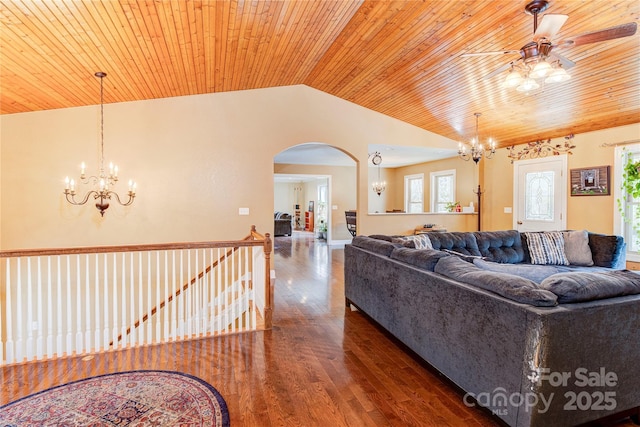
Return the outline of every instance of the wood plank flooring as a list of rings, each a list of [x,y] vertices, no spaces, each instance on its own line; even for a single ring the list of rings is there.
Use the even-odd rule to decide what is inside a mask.
[[[345,309],[343,285],[343,249],[330,247],[314,239],[312,234],[300,232],[291,237],[276,238],[274,257],[276,271],[274,325],[272,330],[130,349],[7,366],[0,369],[0,405],[53,386],[92,376],[119,371],[154,369],[178,371],[194,375],[212,384],[224,397],[228,405],[232,426],[490,426],[499,425],[487,412],[463,405],[461,392],[408,352],[359,312]],[[626,419],[615,426],[633,425]]]

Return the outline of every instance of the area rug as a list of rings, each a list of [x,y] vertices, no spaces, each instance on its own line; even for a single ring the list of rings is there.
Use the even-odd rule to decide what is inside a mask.
[[[194,376],[176,372],[151,370],[153,371],[134,371],[102,375],[54,387],[0,407],[0,426],[90,426],[94,427],[119,426],[208,426],[229,426],[229,416],[226,403],[218,391],[206,382]]]

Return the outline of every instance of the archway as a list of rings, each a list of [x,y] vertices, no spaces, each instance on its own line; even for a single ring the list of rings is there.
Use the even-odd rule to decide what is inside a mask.
[[[307,232],[320,233],[322,229],[322,223],[326,224],[326,240],[329,245],[337,245],[347,243],[351,240],[351,235],[346,227],[345,210],[356,210],[358,197],[357,191],[358,161],[351,154],[337,147],[324,143],[311,142],[295,145],[274,156],[274,211],[291,211],[294,221],[294,231],[300,231],[302,225]],[[307,218],[312,215],[313,226],[309,231]]]

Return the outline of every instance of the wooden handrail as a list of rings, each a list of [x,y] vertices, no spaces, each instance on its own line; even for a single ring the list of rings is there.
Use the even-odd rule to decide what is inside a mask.
[[[61,248],[21,249],[23,250],[8,250],[0,251],[0,258],[37,256],[58,255],[68,255],[100,253],[134,252],[145,251],[168,250],[211,248],[220,248],[234,246],[241,247],[262,245],[265,238],[255,231],[255,226],[252,226],[252,233],[242,240],[218,241],[194,242],[168,243],[154,244],[132,245],[99,246],[87,247]],[[260,236],[259,240],[253,236]]]
[[[271,276],[271,254],[273,243],[269,233],[259,234],[253,225],[248,235],[240,240],[84,247],[4,250],[0,252],[0,259],[6,267],[7,301],[15,301],[16,316],[8,316],[7,359],[14,361],[23,358],[25,351],[37,352],[38,356],[53,355],[66,351],[88,351],[90,344],[99,349],[108,349],[125,341],[126,337],[146,323],[154,323],[153,316],[166,309],[207,274],[211,274],[239,252],[247,255],[239,259],[237,268],[231,261],[231,289],[227,270],[220,282],[233,294],[234,304],[225,312],[237,319],[244,315],[242,324],[251,329],[272,327],[273,291]],[[155,321],[155,336],[150,329],[132,339],[132,345],[141,345],[156,339],[171,339],[193,333],[190,323],[187,330],[168,332],[166,321],[163,334],[160,320]],[[143,251],[148,253],[147,275],[152,278],[151,264],[152,252],[157,252],[157,279],[153,294],[149,278],[146,292],[141,284],[144,267],[142,263]],[[38,339],[47,339],[47,347],[35,349],[32,334],[27,337],[22,326],[24,318],[32,319],[38,317]],[[212,292],[203,294],[203,301],[220,312],[221,305]],[[247,292],[237,292],[235,271],[242,274],[236,276],[251,281]],[[166,257],[176,251],[180,252],[180,274],[176,276],[175,255],[170,265]],[[161,291],[161,253],[165,252],[165,291]],[[99,315],[101,295],[97,291],[101,285],[105,298],[113,303],[104,306]],[[182,251],[189,252],[187,276],[183,274]],[[50,256],[58,259],[43,260],[47,265],[44,280],[41,275],[41,260]],[[56,304],[59,310],[53,311],[52,303],[46,308],[42,303],[41,295]],[[189,322],[195,317],[190,303],[184,309]],[[113,273],[108,273],[108,254],[113,254]],[[173,284],[167,278],[167,266],[172,269]],[[104,255],[104,278],[99,277],[103,264],[99,259]],[[131,268],[126,270],[126,257],[131,256]],[[140,262],[134,263],[134,252],[140,254]],[[118,264],[116,252],[122,254],[122,265]],[[93,278],[91,271],[95,271],[95,292],[92,291]],[[262,314],[260,323],[256,323],[258,310]],[[194,270],[191,257],[194,251],[196,255]],[[207,323],[217,318],[206,315]],[[197,254],[203,250],[202,264]],[[223,330],[217,329],[211,322],[212,332]],[[136,272],[140,276],[139,280],[133,280]],[[196,332],[201,330],[198,322],[195,326]],[[95,257],[95,264],[91,262],[90,255]],[[66,324],[62,321],[66,309]],[[37,299],[32,291],[37,288]],[[151,299],[152,294],[156,298],[154,304]],[[251,299],[255,312],[251,312]],[[182,317],[178,325],[184,326]],[[176,327],[174,317],[171,326]],[[72,312],[75,305],[75,319]],[[121,272],[122,280],[117,279]],[[54,292],[58,299],[53,300]],[[264,283],[265,289],[259,289]]]

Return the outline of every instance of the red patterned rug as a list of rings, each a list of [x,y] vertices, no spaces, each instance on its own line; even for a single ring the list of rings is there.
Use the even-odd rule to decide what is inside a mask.
[[[95,427],[118,426],[218,426],[222,427],[229,426],[229,415],[225,401],[216,389],[199,378],[182,373],[165,371],[133,371],[103,375],[81,380],[48,389],[0,407],[0,426],[88,426]]]

